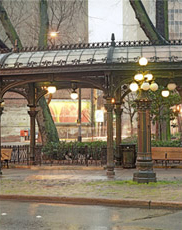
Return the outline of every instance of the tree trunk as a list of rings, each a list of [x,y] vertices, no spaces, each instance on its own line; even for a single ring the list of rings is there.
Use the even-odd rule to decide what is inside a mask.
[[[49,142],[59,142],[59,140],[58,133],[53,120],[48,106],[46,101],[44,97],[42,97],[39,101],[39,106],[40,104],[39,111],[36,117],[39,128],[40,134],[41,134],[42,144],[44,145]]]
[[[159,139],[159,121],[157,119],[156,123],[155,132],[155,140],[158,141]]]
[[[5,9],[2,4],[2,0],[0,0],[0,20],[5,31],[8,37],[11,42],[12,45],[15,46],[15,41],[17,41],[17,44],[18,48],[22,48],[22,45],[18,35],[16,31],[9,18]]]
[[[169,39],[168,26],[168,2],[165,0],[156,0],[156,28],[159,33],[167,40]],[[161,132],[162,132],[160,136],[161,136],[161,140],[169,140],[171,139],[170,122],[170,115],[164,115],[168,117],[167,118],[162,120],[161,122],[162,122],[161,126],[162,128]],[[164,107],[161,109],[166,110],[168,109]],[[162,111],[161,111],[162,113],[164,112]]]
[[[141,28],[142,28],[146,35],[152,43],[165,44],[167,43],[167,40],[159,33],[158,32],[151,21],[143,5],[141,0],[130,0],[130,3],[135,13],[137,19],[139,23]]]
[[[43,146],[44,145],[49,142],[59,142],[59,138],[57,130],[53,120],[48,106],[46,101],[45,97],[42,97],[39,101],[39,107],[40,105],[39,112],[36,117],[40,132],[42,141]],[[47,45],[47,39],[49,27],[49,22],[47,10],[48,5],[47,4],[47,0],[40,0],[39,6],[40,14],[40,26],[39,39],[39,43],[38,41],[39,46],[43,47]]]
[[[165,0],[156,0],[156,28],[159,33],[166,39],[168,40],[169,38],[168,21],[168,2]]]
[[[40,0],[39,4],[40,20],[40,24],[39,39],[38,46],[41,47],[47,46],[47,40],[49,29],[49,21],[48,14],[47,9],[48,11],[48,5],[47,0]]]
[[[130,127],[131,129],[130,134],[132,138],[133,135],[133,121],[131,117],[130,122]]]

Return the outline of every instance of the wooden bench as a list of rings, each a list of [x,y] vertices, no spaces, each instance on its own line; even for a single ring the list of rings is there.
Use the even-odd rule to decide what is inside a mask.
[[[7,167],[8,169],[9,167],[9,165],[8,164],[11,159],[12,149],[10,148],[1,148],[1,160],[2,164],[5,163],[6,163]]]
[[[179,163],[182,162],[182,148],[180,147],[152,147],[152,158],[155,163],[162,163],[162,166],[164,163],[167,168],[167,164],[171,163],[171,162],[175,163]]]

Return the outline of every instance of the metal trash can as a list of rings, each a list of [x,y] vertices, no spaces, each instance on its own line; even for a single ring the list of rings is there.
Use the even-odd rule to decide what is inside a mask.
[[[120,144],[120,151],[122,158],[123,168],[135,168],[136,166],[135,167],[136,157],[136,153],[135,144]]]
[[[107,163],[107,147],[102,147],[101,150],[101,165],[106,165]]]

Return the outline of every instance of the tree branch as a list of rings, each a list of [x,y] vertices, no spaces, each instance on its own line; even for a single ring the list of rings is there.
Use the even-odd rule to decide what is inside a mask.
[[[0,40],[0,48],[5,49],[9,49],[1,39]]]
[[[154,26],[147,13],[143,4],[141,0],[129,0],[132,7],[135,13],[135,15],[139,23],[141,28],[142,28],[146,35],[152,43],[163,44],[167,44],[168,42],[162,35],[158,33],[158,32]]]
[[[7,35],[13,46],[15,45],[15,41],[17,40],[17,42],[18,48],[22,48],[22,45],[19,37],[16,31],[9,18],[5,9],[2,4],[2,0],[0,0],[0,20]]]

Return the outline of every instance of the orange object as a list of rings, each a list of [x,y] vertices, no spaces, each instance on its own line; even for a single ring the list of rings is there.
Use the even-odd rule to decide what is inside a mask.
[[[20,136],[23,137],[25,136],[24,130],[20,130]]]

